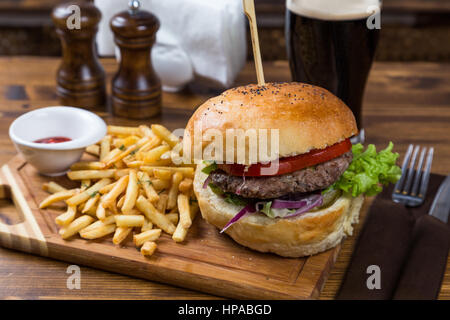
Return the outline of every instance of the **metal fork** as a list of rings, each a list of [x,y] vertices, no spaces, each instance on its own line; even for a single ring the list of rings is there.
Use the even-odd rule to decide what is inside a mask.
[[[421,150],[417,167],[416,166],[417,155],[419,154],[420,146],[415,146],[410,144],[405,155],[402,166],[402,173],[401,177],[396,184],[392,194],[392,198],[394,202],[402,203],[408,206],[416,207],[422,204],[425,198],[429,180],[433,156],[434,151],[433,147],[429,148],[427,153],[427,148],[425,147]],[[423,167],[425,156],[426,153],[426,162],[424,167]]]

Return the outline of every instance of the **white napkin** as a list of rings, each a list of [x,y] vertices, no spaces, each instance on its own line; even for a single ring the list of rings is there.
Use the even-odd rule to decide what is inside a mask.
[[[246,57],[246,27],[241,0],[141,0],[141,9],[150,11],[159,18],[161,25],[157,35],[157,39],[152,51],[152,63],[162,82],[163,89],[173,91],[181,88],[196,76],[209,79],[224,87],[230,87],[245,63]],[[115,49],[112,32],[109,26],[110,19],[117,13],[128,9],[128,0],[95,0],[95,5],[102,11],[102,18],[97,36],[97,47],[100,55],[114,55]]]

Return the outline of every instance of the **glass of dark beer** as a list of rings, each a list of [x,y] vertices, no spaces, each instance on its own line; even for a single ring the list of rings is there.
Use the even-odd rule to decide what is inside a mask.
[[[364,141],[364,131],[362,125],[362,103],[365,86],[373,60],[379,37],[379,20],[377,25],[376,19],[379,18],[380,2],[375,0],[286,0],[286,39],[289,62],[293,80],[319,86],[327,89],[343,100],[350,107],[354,114],[360,131],[359,136],[354,140],[359,141]]]

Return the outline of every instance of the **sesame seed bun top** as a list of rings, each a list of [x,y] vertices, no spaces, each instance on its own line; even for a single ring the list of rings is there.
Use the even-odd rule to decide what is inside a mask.
[[[325,89],[315,86],[302,83],[293,82],[289,83],[268,83],[263,86],[252,84],[230,89],[219,95],[208,100],[196,110],[187,125],[184,136],[184,149],[190,148],[192,155],[195,143],[194,134],[194,126],[203,135],[210,129],[223,135],[223,145],[226,146],[226,130],[231,129],[255,129],[259,140],[263,131],[257,129],[278,129],[278,152],[263,157],[257,153],[255,157],[238,158],[237,154],[245,148],[245,152],[249,155],[249,144],[247,139],[245,145],[239,146],[234,142],[234,162],[246,165],[269,160],[306,153],[314,149],[322,149],[355,135],[358,131],[353,113],[340,99]],[[268,136],[268,147],[270,151],[272,147],[270,136]],[[202,148],[207,146],[208,142],[203,141]]]

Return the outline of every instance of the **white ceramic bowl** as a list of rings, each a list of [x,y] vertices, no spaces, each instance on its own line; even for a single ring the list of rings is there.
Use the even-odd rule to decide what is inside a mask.
[[[86,146],[99,142],[105,136],[107,129],[105,122],[94,113],[78,108],[61,106],[38,109],[24,114],[16,119],[11,125],[9,129],[9,134],[17,149],[24,157],[26,161],[36,168],[42,174],[52,176],[63,175],[70,167],[74,163],[80,159]],[[63,136],[71,139],[71,141],[58,143],[38,143],[32,142],[37,140],[56,136]]]

